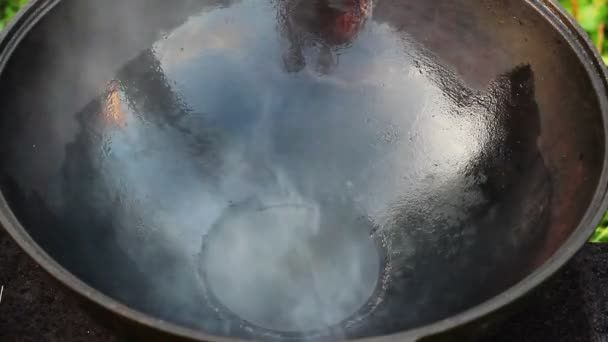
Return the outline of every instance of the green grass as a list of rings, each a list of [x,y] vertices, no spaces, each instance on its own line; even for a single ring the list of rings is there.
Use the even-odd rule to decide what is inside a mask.
[[[608,242],[608,214],[606,214],[600,225],[597,229],[592,237],[591,241],[594,242]]]
[[[560,0],[560,3],[575,17],[586,32],[590,35],[605,61],[608,65],[608,41],[606,38],[606,25],[608,18],[608,0]]]
[[[26,4],[28,0],[0,0],[0,30],[4,28],[21,7]]]
[[[608,0],[560,0],[560,3],[573,15],[592,38],[596,46],[601,53],[606,63],[608,64],[608,39],[606,39],[606,24],[608,21]],[[0,0],[0,30],[4,28],[10,20],[16,13],[28,0]],[[608,242],[608,213],[602,221],[592,238],[591,241],[596,242]]]

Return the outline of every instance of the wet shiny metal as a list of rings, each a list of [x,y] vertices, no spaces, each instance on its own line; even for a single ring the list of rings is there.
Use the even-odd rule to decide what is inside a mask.
[[[351,339],[390,335],[413,338],[444,331],[507,303],[556,269],[555,255],[564,260],[580,245],[603,209],[606,99],[603,70],[590,63],[595,57],[577,32],[556,20],[561,15],[553,5],[520,1],[382,1],[350,0],[178,1],[172,4],[112,1],[105,5],[36,1],[5,38],[4,71],[0,80],[2,116],[0,120],[0,187],[4,197],[2,221],[12,236],[54,274],[80,293],[136,321],[176,335],[193,338]],[[285,247],[296,240],[298,248],[311,239],[311,250],[337,262],[322,266],[315,294],[326,300],[291,313],[289,300],[308,293],[289,283],[303,275],[282,276],[311,266],[302,262],[309,250]],[[269,225],[259,229],[260,222],[282,218],[294,205],[306,208],[302,228],[297,234]],[[272,213],[240,220],[238,228],[217,224],[244,215],[233,208],[253,200],[261,208],[280,208]],[[46,7],[53,8],[17,46],[10,37],[25,20]],[[256,287],[286,279],[282,301],[265,306]],[[256,272],[237,270],[256,255],[284,273],[271,273],[261,261]],[[251,233],[244,248],[230,230]],[[333,300],[344,305],[330,314],[324,305]],[[278,250],[287,255],[285,265],[277,259]],[[354,294],[341,302],[336,293]],[[224,248],[227,268],[218,260]],[[260,282],[235,287],[250,278]]]

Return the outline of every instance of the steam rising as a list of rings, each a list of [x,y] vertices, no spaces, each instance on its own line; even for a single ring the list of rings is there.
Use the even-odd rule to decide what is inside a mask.
[[[202,255],[202,272],[207,279],[210,290],[221,303],[243,319],[272,330],[302,332],[333,326],[350,317],[361,308],[373,294],[379,272],[379,257],[367,227],[345,226],[346,222],[331,221],[320,216],[329,214],[320,210],[318,204],[308,204],[296,195],[259,198],[259,204],[249,203],[234,207],[226,212],[226,216],[206,240]]]
[[[301,333],[337,328],[356,323],[382,303],[389,278],[391,258],[398,258],[402,269],[412,268],[416,247],[408,233],[390,231],[392,225],[402,219],[404,208],[423,208],[414,215],[447,220],[449,225],[462,219],[464,203],[460,198],[431,198],[434,191],[448,188],[453,194],[464,194],[467,206],[483,202],[467,180],[458,175],[480,151],[487,136],[471,136],[471,132],[484,131],[475,117],[461,118],[442,114],[453,112],[455,105],[438,86],[421,74],[408,50],[416,49],[389,26],[370,21],[330,75],[321,75],[310,67],[295,75],[284,72],[281,58],[287,45],[276,28],[274,3],[252,0],[212,9],[195,16],[157,41],[146,59],[136,59],[127,69],[142,69],[158,78],[162,92],[152,93],[140,83],[151,83],[150,79],[117,79],[111,84],[102,114],[101,149],[91,153],[102,174],[96,187],[111,189],[122,210],[113,214],[118,242],[124,251],[155,284],[167,304],[158,309],[169,319],[175,310],[197,314],[192,325],[217,335],[247,335],[242,331]],[[178,260],[181,268],[159,267],[155,261],[161,251]],[[433,217],[434,208],[442,206],[446,217]],[[306,59],[314,59],[316,51],[307,51]],[[450,234],[424,231],[430,236]],[[386,243],[385,235],[398,241]],[[412,302],[429,301],[424,296]]]
[[[433,102],[429,94],[441,92],[416,73],[408,72],[412,61],[402,53],[403,44],[386,26],[372,23],[352,48],[361,53],[344,56],[334,73],[323,77],[308,69],[297,75],[284,74],[280,60],[283,44],[267,14],[274,7],[250,1],[196,16],[155,44],[153,51],[172,90],[190,109],[177,125],[187,128],[190,134],[170,126],[157,125],[149,113],[138,111],[137,100],[129,99],[129,88],[121,94],[122,102],[117,105],[117,95],[111,95],[108,120],[122,123],[107,136],[103,165],[111,187],[125,190],[120,196],[127,209],[122,225],[139,220],[143,225],[122,232],[121,241],[134,260],[146,260],[160,246],[177,254],[198,277],[205,302],[193,305],[211,305],[226,318],[274,331],[299,332],[327,329],[363,314],[381,302],[385,268],[382,246],[372,232],[386,223],[395,202],[417,197],[422,189],[409,188],[416,179],[403,179],[402,175],[413,167],[428,168],[424,163],[410,163],[401,153],[410,148],[404,131],[412,127],[452,127],[450,131],[429,133],[432,145],[425,145],[423,159],[462,163],[475,148],[462,137],[469,130],[429,116],[426,122],[408,122],[412,116],[403,115],[403,110],[433,112],[445,104]],[[204,145],[194,145],[193,137],[206,137]],[[148,211],[149,217],[135,218],[131,215]],[[334,103],[335,97],[352,99],[344,103]],[[192,291],[187,285],[175,284],[181,291]],[[413,101],[418,96],[429,96],[429,101]],[[400,249],[402,258],[414,250]],[[133,247],[136,240],[144,239],[137,249]],[[358,94],[366,94],[365,101],[359,101]],[[408,100],[423,107],[407,106]],[[446,165],[448,175],[455,165]],[[410,246],[405,240],[399,248]],[[152,98],[143,101],[164,101]]]

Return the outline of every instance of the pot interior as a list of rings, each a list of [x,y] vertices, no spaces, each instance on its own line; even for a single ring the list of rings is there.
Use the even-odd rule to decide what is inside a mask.
[[[575,229],[593,198],[603,165],[605,139],[601,112],[592,83],[570,44],[538,11],[525,1],[294,0],[138,1],[83,2],[63,0],[30,30],[14,52],[0,78],[0,124],[0,188],[14,214],[36,243],[69,272],[103,293],[145,314],[216,336],[248,338],[357,338],[395,333],[429,324],[472,308],[522,280],[554,254]]]

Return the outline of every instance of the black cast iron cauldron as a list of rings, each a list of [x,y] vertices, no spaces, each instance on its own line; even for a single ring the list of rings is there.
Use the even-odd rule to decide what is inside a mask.
[[[0,42],[0,189],[0,223],[41,266],[111,320],[127,322],[130,335],[150,334],[164,340],[231,340],[235,339],[310,340],[367,339],[415,341],[448,337],[514,302],[552,274],[582,246],[606,209],[606,77],[602,62],[580,29],[551,1],[461,0],[414,1],[404,0],[203,0],[59,1],[34,0],[11,25]]]

